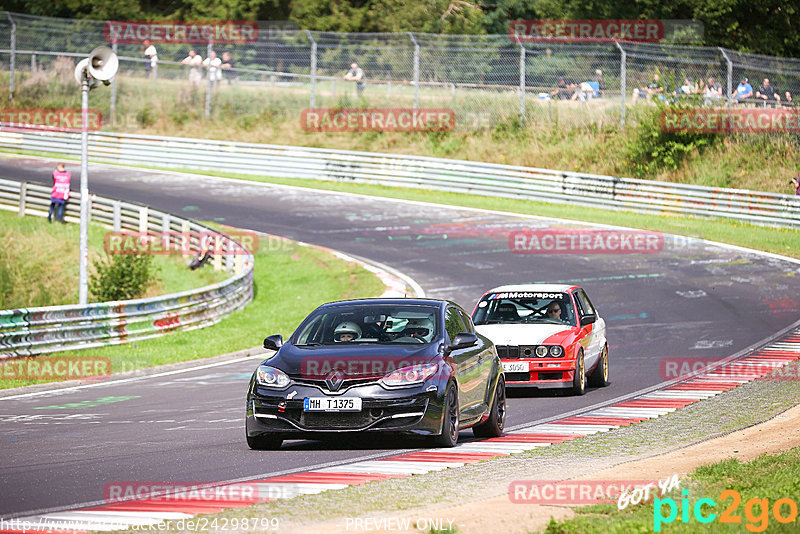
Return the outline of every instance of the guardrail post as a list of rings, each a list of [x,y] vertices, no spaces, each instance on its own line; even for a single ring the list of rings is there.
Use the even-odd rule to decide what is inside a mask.
[[[182,245],[182,249],[186,252],[182,255],[185,260],[189,258],[190,254],[186,253],[190,250],[191,245],[191,241],[189,236],[190,228],[190,224],[188,220],[183,220],[181,226],[182,240],[181,238]],[[187,243],[184,248],[183,243]]]
[[[9,67],[10,71],[9,88],[9,98],[13,99],[15,88],[15,71],[16,49],[16,24],[10,13],[6,12],[7,18],[11,24],[10,41],[10,62]]]
[[[161,226],[162,232],[162,241],[164,250],[167,251],[170,249],[171,242],[170,229],[170,214],[164,213],[162,216],[162,222]]]
[[[19,203],[18,216],[23,217],[25,214],[26,204],[27,186],[27,182],[21,182],[19,188],[20,186],[20,190],[19,197],[20,195]]]
[[[121,203],[118,199],[112,202],[113,215],[112,222],[114,231],[117,232],[121,231]]]
[[[626,98],[626,64],[627,54],[619,42],[615,41],[615,44],[620,51],[621,55],[620,64],[620,77],[621,99],[621,111],[620,124],[623,129],[625,128],[626,110],[625,100]]]
[[[214,243],[213,266],[215,271],[218,271],[222,270],[222,252],[220,235],[215,233],[214,238]]]
[[[244,265],[243,258],[244,250],[240,248],[238,253],[235,256],[235,261],[234,270],[236,274],[240,274],[242,272]]]
[[[419,71],[420,49],[419,45],[411,32],[407,32],[414,45],[413,66],[414,102],[413,108],[418,110],[419,104]]]
[[[236,247],[232,239],[226,237],[224,239],[226,246],[226,253],[225,268],[229,271],[233,270],[234,266],[234,251]]]
[[[311,86],[310,105],[311,109],[316,107],[316,81],[317,59],[317,44],[312,35],[309,29],[305,31],[311,43],[310,73],[311,76],[310,81]]]
[[[112,125],[115,123],[116,105],[117,91],[116,74],[111,80],[110,103],[109,121]],[[116,40],[112,45],[112,50],[116,55],[117,53],[118,46]]]
[[[142,206],[139,210],[139,233],[148,233],[148,211],[149,211],[147,206]]]
[[[518,41],[520,48],[519,71],[519,81],[520,103],[519,111],[520,115],[519,119],[521,124],[524,124],[526,112],[525,106],[526,80],[525,70],[526,58],[526,51],[522,43]]]

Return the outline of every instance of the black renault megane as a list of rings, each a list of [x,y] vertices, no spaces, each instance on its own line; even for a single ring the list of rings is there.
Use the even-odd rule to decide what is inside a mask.
[[[285,342],[279,334],[264,339],[264,347],[277,351],[273,356],[263,361],[253,373],[248,390],[246,412],[246,432],[248,445],[254,449],[278,449],[284,440],[301,438],[324,439],[345,432],[381,432],[425,436],[437,446],[452,447],[457,443],[459,430],[469,428],[479,437],[493,437],[502,435],[505,417],[505,385],[502,366],[492,341],[476,332],[470,316],[458,305],[449,301],[430,299],[363,299],[324,304],[311,313]]]

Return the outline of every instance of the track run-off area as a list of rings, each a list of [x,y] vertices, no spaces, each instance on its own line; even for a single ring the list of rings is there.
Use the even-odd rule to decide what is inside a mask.
[[[661,251],[645,254],[517,254],[509,246],[509,233],[548,228],[593,228],[576,222],[197,175],[93,164],[89,167],[92,193],[137,202],[162,210],[319,245],[385,264],[416,280],[429,297],[452,299],[471,311],[482,291],[504,284],[528,282],[572,283],[584,287],[608,325],[611,385],[576,398],[548,393],[509,393],[507,430],[526,433],[537,424],[589,412],[612,414],[607,407],[665,382],[665,362],[686,358],[723,359],[769,342],[797,321],[800,290],[800,262],[734,247],[666,236]],[[244,402],[248,379],[260,359],[252,357],[131,379],[31,394],[16,394],[0,399],[0,495],[0,517],[19,517],[103,504],[104,490],[111,483],[144,481],[201,482],[262,479],[310,471],[334,470],[338,464],[375,460],[418,450],[421,444],[394,439],[352,438],[335,442],[289,441],[278,451],[250,451],[244,439]],[[57,160],[28,157],[0,158],[0,177],[48,184]],[[79,175],[75,173],[71,188],[79,189]],[[473,439],[469,430],[461,435],[463,443]]]

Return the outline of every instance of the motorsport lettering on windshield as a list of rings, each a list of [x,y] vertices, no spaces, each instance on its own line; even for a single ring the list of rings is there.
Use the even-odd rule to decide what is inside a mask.
[[[563,293],[551,293],[529,292],[508,292],[504,293],[497,293],[488,295],[484,300],[509,299],[533,298],[538,299],[558,299],[563,297]]]

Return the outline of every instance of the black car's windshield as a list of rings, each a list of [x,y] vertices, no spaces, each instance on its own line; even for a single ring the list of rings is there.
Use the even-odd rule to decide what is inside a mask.
[[[437,308],[423,305],[404,305],[376,304],[371,305],[337,306],[312,313],[300,326],[292,341],[297,346],[356,344],[428,344],[439,335],[440,328]]]
[[[485,295],[479,303],[473,315],[474,325],[501,324],[527,324],[532,323],[576,325],[574,311],[570,297],[567,293],[555,292],[508,292],[504,293],[492,293]]]

